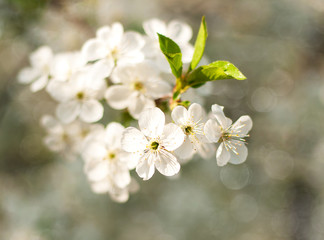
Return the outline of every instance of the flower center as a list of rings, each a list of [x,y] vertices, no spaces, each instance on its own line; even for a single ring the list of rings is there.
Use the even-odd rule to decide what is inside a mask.
[[[84,93],[83,92],[79,92],[76,94],[76,98],[79,100],[85,99],[84,98]]]
[[[132,86],[133,89],[137,91],[143,91],[144,89],[144,84],[138,81],[135,81]]]
[[[110,161],[114,160],[116,157],[116,153],[114,152],[108,152],[106,156],[106,159]]]
[[[159,146],[159,143],[155,141],[154,140],[151,144],[150,148],[153,150],[157,150]]]
[[[186,126],[184,129],[186,135],[188,135],[193,134],[193,130],[191,126]]]

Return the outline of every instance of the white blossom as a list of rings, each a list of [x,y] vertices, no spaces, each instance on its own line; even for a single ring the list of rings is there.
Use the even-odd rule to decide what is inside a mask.
[[[159,77],[159,70],[150,62],[146,61],[138,64],[120,67],[117,67],[112,75],[113,82],[122,83],[119,85],[114,85],[108,88],[105,97],[110,106],[115,109],[122,109],[127,108],[129,112],[136,120],[144,109],[155,107],[155,103],[154,100],[163,97],[171,95],[171,86]]]
[[[182,106],[178,106],[174,108],[171,115],[173,120],[182,130],[185,135],[184,143],[178,148],[175,152],[179,158],[184,159],[191,159],[194,154],[197,150],[202,157],[207,158],[211,156],[214,152],[214,148],[212,144],[210,144],[204,133],[205,115],[206,115],[204,109],[198,103],[192,103],[188,110]]]
[[[212,107],[212,112],[215,119],[211,119],[207,121],[205,125],[204,130],[206,136],[210,141],[215,143],[220,142],[220,145],[217,150],[216,154],[217,164],[220,166],[224,166],[229,162],[233,164],[239,164],[245,161],[247,157],[248,153],[247,147],[245,145],[245,138],[252,127],[252,121],[250,117],[246,115],[240,117],[233,125],[231,119],[225,117],[223,110],[224,107],[214,104]]]
[[[59,102],[56,111],[58,118],[65,123],[69,123],[73,121],[78,117],[85,122],[96,122],[102,118],[104,110],[102,104],[98,100],[102,99],[104,92],[106,89],[106,83],[104,77],[108,72],[102,71],[102,63],[96,63],[92,66],[84,69],[75,73],[68,82],[52,81],[48,84],[47,90],[54,99]]]
[[[116,65],[120,65],[136,63],[140,62],[145,58],[141,50],[145,43],[143,37],[139,34],[135,32],[124,32],[123,26],[117,22],[111,25],[111,27],[107,26],[98,29],[96,34],[96,38],[87,41],[82,48],[82,54],[83,58],[87,61],[99,61],[108,68],[112,68]]]
[[[107,125],[106,129],[96,133],[96,138],[91,138],[86,141],[85,148],[82,155],[85,160],[85,171],[87,175],[89,180],[93,182],[97,182],[109,177],[118,188],[123,188],[127,186],[130,182],[131,178],[130,179],[129,169],[135,168],[135,164],[131,160],[131,154],[126,152],[121,149],[121,139],[124,128],[121,124],[114,122]]]
[[[140,130],[133,127],[127,128],[123,134],[122,141],[122,148],[126,151],[134,154],[131,156],[139,162],[136,167],[136,171],[143,180],[147,180],[151,178],[155,172],[155,168],[162,174],[166,176],[172,176],[178,173],[180,169],[180,165],[172,152],[182,144],[184,140],[184,135],[180,127],[172,123],[166,124],[165,126],[165,114],[158,108],[151,108],[143,111],[139,118],[139,124]]]
[[[18,80],[20,83],[27,84],[31,84],[30,88],[32,92],[36,92],[42,90],[47,84],[50,77],[50,71],[53,58],[53,54],[51,48],[47,46],[42,46],[32,53],[29,60],[30,60],[30,67],[27,67],[21,70],[18,75]]]
[[[44,115],[41,119],[41,124],[46,130],[47,134],[44,140],[45,145],[52,151],[57,152],[61,154],[66,158],[73,160],[79,155],[81,151],[83,146],[83,142],[89,133],[93,131],[98,131],[98,129],[101,129],[101,125],[95,124],[90,124],[84,123],[80,121],[75,121],[68,124],[64,124],[52,116],[48,115]]]

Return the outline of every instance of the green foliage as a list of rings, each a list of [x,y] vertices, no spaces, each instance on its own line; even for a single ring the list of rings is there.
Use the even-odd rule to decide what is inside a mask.
[[[203,55],[205,47],[207,36],[208,36],[206,23],[205,18],[203,15],[199,31],[196,39],[193,57],[188,71],[189,72],[194,69],[196,68],[196,67],[199,63]]]
[[[180,48],[173,40],[158,33],[160,48],[162,52],[165,56],[168,61],[171,68],[173,74],[176,78],[180,78],[182,74],[182,54]]]
[[[226,79],[232,79],[243,80],[247,78],[231,63],[227,61],[217,61],[207,65],[201,66],[196,69],[189,74],[187,80],[187,84],[191,87],[197,88],[209,81],[221,80]]]

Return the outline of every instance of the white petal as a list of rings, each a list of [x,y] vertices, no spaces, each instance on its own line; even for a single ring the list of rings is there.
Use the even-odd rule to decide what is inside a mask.
[[[179,128],[176,124],[170,123],[166,125],[165,126],[163,130],[163,134],[161,138],[163,147],[169,151],[172,151],[176,149],[182,145],[184,141],[185,135],[180,127]]]
[[[101,80],[109,76],[111,73],[114,66],[114,62],[113,59],[109,58],[105,58],[99,61],[98,61],[91,66],[91,70],[89,73],[91,78],[91,82]]]
[[[38,68],[42,68],[47,65],[49,65],[52,60],[53,56],[53,53],[50,47],[46,46],[41,46],[43,47],[39,47],[36,51],[32,53],[30,57],[30,61],[32,66]]]
[[[127,53],[133,51],[138,51],[144,46],[145,42],[142,36],[139,34],[135,32],[129,32],[125,33],[120,44],[121,44],[120,46],[122,53]]]
[[[115,189],[109,192],[109,194],[112,200],[119,203],[123,203],[127,201],[129,198],[129,193],[127,188],[124,188],[116,190]]]
[[[151,99],[146,97],[142,94],[138,94],[138,92],[133,92],[129,100],[129,103],[128,110],[130,114],[133,118],[138,119],[143,111],[146,109],[153,108],[155,107],[155,102]]]
[[[181,45],[181,46],[182,60],[184,64],[189,63],[191,62],[193,55],[194,51],[194,47],[191,44],[187,43],[189,44]]]
[[[95,122],[101,119],[103,115],[103,111],[104,111],[102,104],[96,100],[92,99],[86,101],[83,101],[81,108],[80,117],[81,121],[82,120],[89,123],[91,122]]]
[[[109,53],[103,41],[96,39],[91,39],[87,41],[86,41],[82,48],[81,52],[82,54],[83,59],[88,62],[88,61],[92,61],[104,58]]]
[[[157,33],[159,33],[165,35],[166,31],[166,26],[164,22],[158,19],[153,19],[146,21],[143,23],[143,27],[145,32],[150,38],[154,39],[158,39],[158,37]]]
[[[40,121],[42,126],[48,131],[52,133],[62,133],[63,131],[62,125],[60,123],[57,119],[52,116],[48,115],[43,115]]]
[[[171,94],[172,90],[171,86],[166,82],[159,79],[150,79],[145,85],[146,90],[148,95],[155,99],[163,97]]]
[[[223,111],[224,107],[216,104],[215,104],[213,105],[212,106],[212,112],[214,116],[219,123],[222,127],[224,129],[228,128],[232,123],[232,120],[226,117],[225,116]]]
[[[211,142],[218,142],[220,137],[221,137],[222,133],[221,127],[218,123],[218,122],[212,119],[211,119],[207,121],[204,127],[204,132],[207,139]]]
[[[50,150],[55,152],[59,152],[63,151],[66,146],[66,144],[63,140],[61,136],[56,134],[52,134],[54,135],[49,135],[44,138],[44,143]]]
[[[198,153],[199,153],[202,158],[207,159],[212,158],[210,157],[214,156],[215,152],[216,148],[215,150],[215,145],[210,143],[202,143],[202,142],[196,145]]]
[[[138,121],[140,129],[144,134],[146,136],[153,138],[157,137],[161,135],[163,131],[165,122],[165,116],[163,112],[158,108],[154,107],[156,108],[152,108],[144,110],[141,114]]]
[[[81,107],[78,101],[72,100],[73,101],[64,102],[59,104],[56,110],[56,114],[59,119],[64,123],[69,123],[75,120],[78,115],[79,115],[81,108]]]
[[[229,148],[228,151],[225,147],[224,143],[222,142],[218,148],[216,154],[217,163],[219,166],[223,166],[226,165],[229,161],[231,157],[231,154]]]
[[[114,22],[111,27],[111,31],[109,35],[109,38],[106,38],[106,42],[105,42],[110,48],[110,50],[112,50],[116,47],[119,46],[123,36],[124,32],[123,25],[118,22]]]
[[[109,179],[107,179],[97,182],[95,182],[91,184],[91,187],[93,191],[94,192],[99,194],[106,193],[112,188],[111,183]]]
[[[40,73],[38,70],[38,69],[27,67],[29,68],[25,68],[20,71],[17,78],[18,78],[18,82],[24,84],[28,84],[30,83],[38,77],[39,77]]]
[[[100,161],[105,158],[107,154],[107,150],[103,143],[99,141],[94,141],[88,142],[88,146],[87,144],[82,151],[82,156],[87,163],[88,159],[90,161],[94,160],[92,159],[100,160]]]
[[[63,82],[59,81],[51,80],[48,85],[47,84],[46,90],[51,96],[53,98],[57,101],[60,102],[65,102],[72,98],[75,93],[75,91],[69,82]]]
[[[158,155],[159,157],[159,158],[155,163],[155,165],[158,171],[162,174],[166,176],[172,176],[178,173],[180,169],[180,165],[177,160],[176,157],[167,151],[163,150],[161,150]]]
[[[154,155],[149,152],[145,154],[144,154],[139,161],[139,163],[136,168],[136,171],[139,176],[145,180],[146,180],[150,179],[153,175],[155,171],[154,161],[156,160]]]
[[[108,41],[109,38],[111,34],[111,28],[109,26],[105,26],[100,28],[99,28],[96,33],[96,37],[101,40],[104,41]]]
[[[32,92],[36,92],[41,90],[47,85],[48,79],[48,75],[43,75],[41,76],[33,82],[30,86],[30,88]]]
[[[130,102],[130,97],[132,93],[130,89],[127,87],[123,85],[116,85],[108,88],[106,92],[105,97],[108,103],[112,108],[120,110],[121,109],[128,107],[131,101]]]
[[[117,187],[118,186],[119,188],[123,188],[125,187],[130,183],[131,179],[130,174],[128,168],[124,167],[120,168],[120,167],[114,172],[113,176],[113,180]]]
[[[127,128],[126,128],[122,136],[121,145],[122,143],[122,149],[127,152],[138,152],[140,153],[144,151],[148,142],[146,138],[142,132],[137,129],[133,127],[129,127]]]
[[[233,144],[236,143],[236,145],[233,145],[237,148],[234,150],[238,153],[236,154],[235,152],[231,151],[231,157],[229,161],[230,163],[235,164],[239,164],[243,163],[246,159],[248,154],[248,150],[244,143],[243,143],[239,141],[232,141]]]
[[[240,135],[245,135],[251,130],[252,126],[253,125],[252,120],[249,116],[245,115],[243,116],[242,116],[232,125],[232,129],[237,133]]]
[[[202,106],[196,103],[192,103],[194,104],[191,104],[188,110],[188,115],[189,119],[193,121],[194,122],[198,122],[204,120],[205,114],[205,113],[204,109],[201,107]]]
[[[174,151],[177,156],[182,159],[190,159],[193,155],[195,152],[193,143],[191,141],[188,136],[186,136],[182,145]]]
[[[105,138],[105,142],[109,148],[110,149],[120,149],[121,147],[121,141],[122,135],[125,129],[120,123],[114,122],[112,122],[107,125],[106,130]]]
[[[181,45],[181,44],[189,42],[192,37],[192,31],[191,27],[187,24],[179,21],[174,20],[169,23],[167,28],[168,36],[169,37],[176,42]]]
[[[175,123],[179,125],[185,125],[188,119],[188,112],[186,108],[182,106],[176,106],[173,110],[171,114],[172,118]]]
[[[108,163],[107,161],[89,161],[87,162],[86,163],[85,168],[84,170],[87,175],[88,179],[91,181],[99,181],[104,179],[108,176],[109,172]]]

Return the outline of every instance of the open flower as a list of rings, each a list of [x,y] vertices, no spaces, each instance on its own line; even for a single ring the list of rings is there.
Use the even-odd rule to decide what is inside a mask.
[[[68,82],[54,81],[50,82],[47,88],[48,92],[59,104],[56,110],[57,117],[64,123],[69,123],[73,121],[78,117],[85,122],[96,122],[102,118],[104,109],[99,100],[102,99],[106,87],[106,83],[103,77],[106,75],[105,71],[101,71],[102,67],[102,63],[95,63],[95,64],[75,73]]]
[[[147,108],[155,107],[155,103],[154,100],[171,94],[171,86],[159,77],[159,70],[150,62],[146,61],[138,64],[120,67],[117,67],[112,74],[113,81],[117,83],[122,83],[119,85],[114,85],[108,88],[105,97],[110,106],[115,109],[122,109],[127,108],[130,114],[137,119],[142,111]]]
[[[178,106],[174,108],[171,115],[173,120],[182,130],[185,135],[184,143],[174,152],[182,159],[190,159],[197,150],[203,158],[207,158],[213,154],[214,149],[213,145],[209,143],[208,139],[205,137],[204,130],[205,112],[203,108],[198,103],[193,103],[188,110],[182,106]]]
[[[30,61],[31,67],[28,67],[21,70],[18,75],[18,80],[20,83],[27,84],[31,84],[30,87],[31,91],[35,92],[39,91],[44,88],[47,84],[50,77],[50,71],[53,58],[53,53],[51,49],[47,46],[42,46],[32,53],[30,57]]]
[[[217,164],[220,166],[224,166],[229,162],[235,164],[239,164],[245,161],[247,157],[248,153],[247,147],[245,145],[245,140],[244,138],[249,136],[248,133],[252,127],[252,121],[250,117],[246,115],[240,117],[233,125],[231,119],[225,117],[223,110],[224,107],[214,104],[212,107],[212,112],[215,119],[211,119],[206,122],[204,129],[205,134],[208,139],[212,142],[221,142],[216,153]]]
[[[162,174],[166,176],[172,176],[178,173],[180,169],[180,165],[177,160],[177,158],[171,153],[183,143],[184,139],[184,135],[180,127],[172,123],[165,125],[165,114],[158,108],[152,108],[150,109],[144,110],[139,119],[139,126],[141,130],[131,127],[127,128],[123,134],[122,141],[122,149],[133,154],[133,158],[139,161],[136,167],[136,171],[143,180],[147,180],[151,178],[155,172],[155,168]]]
[[[98,29],[96,34],[96,38],[88,40],[84,45],[82,49],[82,55],[85,61],[99,61],[103,63],[107,68],[111,68],[115,65],[119,65],[136,63],[141,61],[145,58],[141,50],[145,43],[141,35],[135,32],[124,32],[123,26],[119,23],[113,23],[111,27],[107,26]]]

